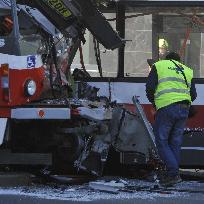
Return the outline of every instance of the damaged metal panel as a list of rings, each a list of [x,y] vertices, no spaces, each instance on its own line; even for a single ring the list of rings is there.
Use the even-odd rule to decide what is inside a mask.
[[[93,6],[93,3],[89,0],[83,1],[85,0],[74,0],[70,1],[64,0],[63,1],[67,7],[72,8],[69,7],[70,3],[74,5],[74,10],[72,10],[72,11],[77,18],[87,27],[96,38],[104,47],[108,49],[112,49],[119,48],[123,43],[119,36],[113,29],[109,23],[107,22],[105,18],[95,6]]]
[[[80,115],[84,118],[85,118],[96,121],[107,120],[111,119],[112,117],[112,113],[110,109],[104,108],[92,108],[92,109],[85,107],[80,107],[76,109],[80,112]]]
[[[136,110],[136,114],[134,114],[125,109],[118,107],[113,110],[113,114],[112,119],[110,123],[110,130],[112,138],[112,144],[117,151],[122,153],[121,156],[121,163],[129,163],[132,159],[132,163],[145,163],[149,160],[151,155],[156,152],[156,150],[154,142],[154,138],[152,138],[153,133],[151,129],[149,129],[151,125],[146,123],[144,116],[137,108]],[[125,161],[126,159],[130,161]]]
[[[116,149],[117,150],[122,152],[129,151],[139,152],[147,156],[148,159],[149,155],[149,149],[151,146],[151,142],[149,139],[148,133],[146,132],[143,121],[140,117],[131,113],[124,109],[119,107],[120,108],[115,108],[113,111],[113,118],[111,121],[110,129],[112,137],[112,143],[113,145]]]
[[[21,5],[19,5],[19,8],[25,12],[25,13],[31,17],[32,18],[29,19],[27,16],[27,20],[29,21],[34,18],[38,25],[43,28],[43,30],[47,31],[49,33],[54,36],[59,32],[53,24],[37,9],[34,9],[30,7]]]
[[[71,13],[68,8],[67,9],[61,1],[62,0],[56,1],[60,5],[57,5],[53,2],[55,1],[43,0],[40,1],[36,0],[31,1],[21,0],[17,0],[17,3],[22,4],[28,5],[36,8],[52,22],[58,29],[63,30],[65,29],[72,24],[74,20],[74,16]],[[61,10],[62,8],[62,12]]]
[[[91,173],[93,175],[97,176],[101,176],[103,173],[104,166],[108,156],[109,149],[111,142],[111,137],[109,132],[108,123],[104,122],[99,122],[94,125],[91,132],[89,128],[89,132],[84,131],[80,133],[80,132],[78,133],[82,135],[80,136],[86,137],[84,144],[84,148],[79,157],[75,162],[75,167],[76,167],[81,170]]]
[[[155,146],[154,137],[151,125],[148,121],[139,102],[134,97],[133,101],[136,107],[136,112],[134,113],[127,110],[120,106],[116,106],[112,108],[111,118],[100,117],[100,121],[92,112],[96,110],[94,109],[86,108],[86,111],[90,109],[91,111],[88,118],[93,121],[95,125],[90,126],[88,133],[85,129],[80,131],[76,129],[74,130],[79,133],[81,138],[85,138],[83,150],[79,157],[75,162],[75,166],[79,169],[90,173],[97,176],[101,176],[103,172],[104,165],[107,159],[110,147],[112,146],[120,155],[120,163],[122,164],[133,165],[148,164],[150,161],[158,159],[157,151]],[[82,110],[86,107],[82,107],[81,106]],[[101,110],[100,114],[104,112]],[[106,109],[110,111],[111,109]]]
[[[120,47],[123,43],[119,36],[113,29],[105,18],[93,4],[90,0],[75,0],[71,1],[63,0],[41,0],[43,1],[34,0],[32,1],[18,0],[17,3],[24,4],[35,7],[41,11],[62,33],[67,34],[71,37],[78,37],[84,40],[83,37],[84,28],[88,28],[91,32],[96,38],[105,48],[110,49],[114,49]]]
[[[148,122],[144,114],[140,108],[136,109],[136,114],[129,111],[121,107],[115,107],[112,111],[112,119],[107,121],[99,122],[96,126],[92,128],[92,132],[89,131],[89,134],[87,134],[83,152],[79,157],[75,164],[77,168],[88,172],[94,175],[99,176],[103,174],[103,168],[108,156],[110,146],[113,146],[116,151],[120,153],[120,163],[125,164],[132,164],[136,165],[141,164],[146,164],[152,159],[157,159],[156,150],[151,125],[146,122]],[[135,105],[138,107],[140,106],[139,102]],[[86,130],[81,132],[86,135]]]

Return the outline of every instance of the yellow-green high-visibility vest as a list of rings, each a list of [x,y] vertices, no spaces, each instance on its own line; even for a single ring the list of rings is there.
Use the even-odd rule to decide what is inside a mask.
[[[154,95],[154,99],[157,110],[161,108],[179,101],[187,100],[191,103],[190,89],[193,76],[193,71],[192,69],[177,61],[173,60],[179,67],[179,68],[174,64],[171,60],[162,60],[157,62],[156,61],[155,66],[157,71],[158,79],[158,84]],[[180,67],[183,71],[185,75],[188,84],[188,88],[187,86],[183,75],[180,69],[179,70]]]

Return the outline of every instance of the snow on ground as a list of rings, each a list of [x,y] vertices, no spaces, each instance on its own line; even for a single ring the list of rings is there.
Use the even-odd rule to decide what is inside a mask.
[[[55,199],[59,200],[82,201],[84,202],[108,199],[116,199],[120,200],[127,199],[132,199],[136,198],[148,200],[153,200],[159,198],[184,198],[188,199],[189,196],[192,196],[188,193],[184,192],[177,192],[175,191],[169,194],[162,193],[148,192],[143,191],[131,192],[119,192],[118,194],[96,191],[93,190],[88,187],[88,183],[83,185],[75,186],[63,185],[55,187],[56,186],[39,186],[41,185],[35,186],[24,187],[6,188],[0,188],[0,195],[9,195],[22,196],[35,197],[43,199]],[[182,182],[182,184],[178,184],[176,188],[181,188],[186,189],[187,187],[191,189],[200,188],[200,184],[196,182]],[[135,180],[131,181],[131,185],[140,186],[155,185],[152,183]]]

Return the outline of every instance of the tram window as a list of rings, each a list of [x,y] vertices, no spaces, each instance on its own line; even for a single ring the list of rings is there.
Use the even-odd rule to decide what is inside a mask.
[[[7,16],[0,16],[0,36],[6,36],[10,35],[13,29],[13,24],[12,17],[9,15],[5,15]]]
[[[194,77],[199,78],[204,78],[204,17],[203,8],[199,7],[196,9],[196,20],[192,18],[195,12],[191,7],[180,8],[174,9],[170,7],[163,8],[142,8],[131,10],[135,12],[130,13],[131,9],[126,14],[126,16],[141,14],[134,18],[126,18],[126,27],[125,38],[132,41],[126,41],[125,54],[125,76],[136,77],[146,77],[149,72],[149,67],[147,64],[147,59],[152,59],[155,61],[164,59],[167,53],[171,51],[180,53],[182,62],[194,70]],[[160,45],[163,40],[163,46]]]
[[[37,34],[35,35],[21,35],[19,43],[20,45],[21,55],[31,55],[42,54],[46,53],[46,46],[43,42],[43,40],[41,36]]]
[[[134,16],[131,18],[126,18],[125,35],[126,42],[125,49],[125,60],[124,71],[125,69],[124,77],[147,77],[149,73],[150,69],[146,59],[152,59],[153,61],[157,61],[161,59],[164,59],[166,54],[171,51],[182,52],[181,58],[183,63],[194,69],[194,77],[199,78],[204,78],[204,17],[203,8],[197,7],[196,12],[197,10],[196,17],[200,20],[192,23],[192,16],[195,15],[195,11],[190,7],[180,7],[176,9],[169,7],[155,8],[157,7],[151,8],[144,7],[132,8],[126,7],[126,16]],[[101,44],[100,46],[101,62],[102,64],[103,76],[108,77],[117,77],[118,59],[118,53],[117,49],[113,51],[105,50]],[[87,43],[83,46],[84,56],[84,62],[88,71],[91,76],[99,76],[94,51],[92,35],[88,32],[86,34]],[[81,69],[79,53],[75,57],[73,65],[74,66]],[[163,39],[166,43],[166,48],[159,48],[160,39]],[[107,19],[115,18],[115,14],[111,13],[104,14]],[[185,39],[190,25],[194,25],[193,26],[189,34],[189,38]],[[115,21],[111,21],[111,25],[115,30]],[[183,45],[186,40],[185,46]]]
[[[145,77],[148,75],[149,71],[149,66],[147,62],[147,59],[151,59],[152,57],[152,15],[143,15],[145,16],[140,16],[131,18],[127,18],[126,20],[125,39],[127,39],[126,45],[125,48],[125,77]],[[130,13],[130,12],[125,15],[127,16],[131,16],[137,14],[135,13]]]
[[[204,48],[203,50],[204,42],[204,26],[201,22],[204,20],[204,15],[199,15],[202,13],[198,13],[197,18],[200,20],[196,22],[192,22],[192,14],[189,14],[189,16],[179,15],[178,14],[173,16],[171,15],[160,15],[160,19],[162,19],[162,25],[163,23],[162,29],[158,34],[158,39],[165,39],[168,45],[167,50],[170,51],[175,51],[180,53],[182,62],[190,67],[194,69],[194,77],[199,78],[204,78]]]
[[[125,77],[146,77],[149,72],[149,66],[146,59],[152,59],[152,15],[149,15],[136,18],[126,19],[126,24],[125,39],[130,40],[126,42],[125,51]],[[103,77],[117,77],[118,65],[118,49],[112,50],[107,50],[100,44],[100,53],[103,75]],[[88,32],[86,32],[86,44],[83,46],[84,62],[87,70],[92,77],[99,77],[99,74],[96,61],[95,55],[95,51],[93,43],[93,36]],[[79,51],[76,56],[72,65],[72,70],[75,68],[81,68]],[[105,13],[104,16],[108,19],[115,19],[117,14],[113,13]],[[110,21],[111,26],[116,30],[116,21]],[[129,16],[136,13],[128,13]]]
[[[19,26],[20,38],[19,43],[20,47],[21,55],[30,55],[43,54],[47,53],[47,50],[46,41],[42,35],[39,31],[40,30],[38,26],[33,22],[31,18],[27,16],[24,12],[20,11],[18,15]]]

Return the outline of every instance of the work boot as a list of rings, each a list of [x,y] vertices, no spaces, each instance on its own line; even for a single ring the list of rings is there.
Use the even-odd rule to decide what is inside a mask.
[[[168,176],[161,178],[161,180],[159,182],[161,186],[166,187],[170,187],[178,183],[182,182],[182,180],[180,176],[178,175],[174,176]]]

